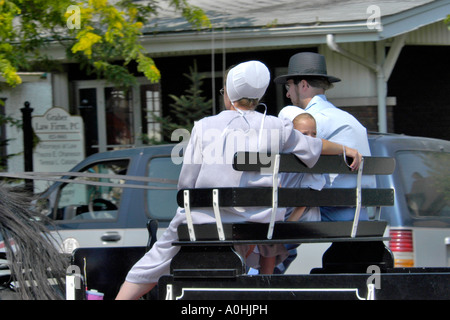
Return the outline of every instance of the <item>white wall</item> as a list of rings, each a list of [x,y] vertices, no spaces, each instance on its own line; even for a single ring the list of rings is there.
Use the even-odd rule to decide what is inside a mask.
[[[22,113],[19,109],[23,108],[26,101],[30,102],[30,106],[33,110],[32,115],[43,115],[47,109],[53,107],[52,84],[51,74],[47,74],[46,78],[31,82],[24,82],[16,87],[9,89],[3,89],[0,93],[0,97],[7,98],[5,105],[5,115],[22,120]],[[7,126],[6,131],[6,136],[10,139],[12,139],[7,146],[7,154],[19,153],[23,153],[23,134],[22,129],[13,127]],[[8,172],[24,172],[24,160],[23,155],[19,155],[12,158],[8,161]]]
[[[325,56],[327,64],[327,70],[328,74],[340,78],[341,82],[335,83],[334,88],[327,91],[327,98],[331,100],[334,98],[350,98],[373,97],[377,97],[376,76],[374,72],[366,67],[330,50],[326,45],[319,45],[319,52]],[[361,42],[359,43],[340,43],[339,46],[343,49],[352,53],[370,62],[375,63],[375,44],[372,42]]]

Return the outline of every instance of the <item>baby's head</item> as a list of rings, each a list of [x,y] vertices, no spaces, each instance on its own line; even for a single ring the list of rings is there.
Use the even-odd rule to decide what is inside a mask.
[[[298,115],[293,119],[293,123],[294,129],[295,129],[301,132],[305,135],[311,136],[312,137],[316,137],[317,135],[316,122],[314,118],[311,114],[305,112]]]

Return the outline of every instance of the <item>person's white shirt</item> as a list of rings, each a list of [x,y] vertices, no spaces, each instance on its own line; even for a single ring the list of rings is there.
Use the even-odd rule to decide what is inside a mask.
[[[317,137],[347,146],[356,149],[364,156],[369,156],[371,155],[366,128],[351,114],[338,108],[328,101],[325,95],[316,95],[310,101],[304,110],[296,106],[286,106],[279,112],[278,117],[283,119],[292,121],[296,116],[304,111],[308,112],[315,118],[317,127]],[[326,183],[325,187],[348,188],[356,186],[356,175],[339,175],[331,174],[326,177]],[[374,176],[363,176],[362,183],[362,187],[376,187],[376,182]]]

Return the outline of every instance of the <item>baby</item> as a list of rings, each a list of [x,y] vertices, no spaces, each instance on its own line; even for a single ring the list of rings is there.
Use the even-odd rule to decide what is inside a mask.
[[[294,128],[304,134],[312,137],[316,137],[317,133],[316,121],[312,115],[306,112],[302,112],[293,119],[293,124]],[[293,209],[292,213],[288,216],[287,221],[320,221],[320,211],[318,207],[312,208],[302,207],[298,207]],[[318,190],[321,190],[325,182],[324,178],[319,174],[309,174],[298,179],[302,187],[307,187]]]
[[[316,137],[317,135],[316,121],[312,115],[306,112],[303,112],[296,116],[293,120],[293,125],[295,129],[301,132],[305,135],[311,136],[312,137]]]
[[[294,185],[295,187],[310,188],[316,190],[321,190],[325,183],[324,177],[320,174],[304,174],[300,173],[296,174],[292,173],[281,173],[281,186],[290,185]],[[321,219],[319,207],[297,207],[295,208],[288,208],[287,213],[287,221],[320,221]],[[317,134],[316,122],[313,116],[306,112],[302,112],[293,119],[293,124],[294,128],[304,134],[315,138]],[[260,255],[259,263],[260,265],[259,274],[272,274],[276,264],[276,261],[282,259],[282,253],[278,256],[264,257]],[[291,249],[291,245],[286,245],[286,252]],[[252,252],[257,253],[257,248]]]

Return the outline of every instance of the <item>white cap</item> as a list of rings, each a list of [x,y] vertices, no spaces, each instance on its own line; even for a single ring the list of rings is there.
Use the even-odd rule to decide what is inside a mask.
[[[287,106],[285,107],[279,112],[278,117],[282,119],[287,119],[285,120],[293,121],[295,117],[302,113],[305,113],[306,111],[299,107],[290,105],[292,106]]]
[[[270,73],[267,67],[262,63],[258,61],[249,61],[239,64],[230,70],[227,77],[226,86],[228,96],[232,102],[245,98],[254,99],[261,99],[265,92],[270,82]]]

